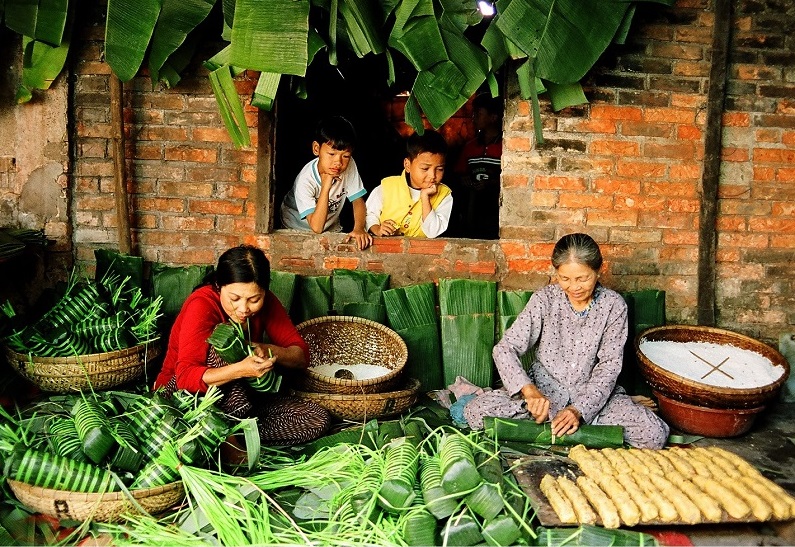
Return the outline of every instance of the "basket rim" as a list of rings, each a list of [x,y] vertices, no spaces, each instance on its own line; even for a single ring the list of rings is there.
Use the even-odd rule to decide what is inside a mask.
[[[354,401],[388,399],[392,399],[398,397],[412,396],[418,393],[421,385],[420,380],[413,378],[408,378],[403,384],[403,389],[387,392],[354,394],[348,393],[344,394],[309,392],[297,390],[291,390],[294,395],[307,398],[334,401]]]
[[[43,364],[83,364],[89,362],[99,362],[114,358],[119,358],[134,354],[152,348],[157,348],[156,343],[160,341],[160,336],[154,339],[134,346],[109,352],[66,356],[62,357],[46,357],[17,352],[5,344],[3,347],[7,353],[18,360],[30,361]]]
[[[309,377],[327,384],[351,387],[368,386],[391,380],[400,374],[404,368],[408,357],[408,349],[402,337],[394,330],[378,322],[356,316],[334,315],[326,315],[305,321],[296,326],[300,335],[302,329],[319,323],[342,322],[359,323],[373,327],[387,334],[394,339],[401,350],[401,365],[393,369],[388,374],[363,380],[354,380],[335,378],[320,374],[312,370],[312,365],[303,370]]]
[[[708,391],[716,395],[734,396],[767,394],[776,390],[786,381],[790,373],[790,367],[788,361],[774,348],[754,338],[732,331],[716,327],[672,324],[655,327],[644,330],[636,336],[634,343],[635,353],[643,367],[652,369],[654,373],[664,377],[681,383],[688,388]],[[696,381],[667,370],[647,358],[640,348],[642,342],[647,341],[648,337],[662,333],[678,330],[695,333],[710,333],[747,342],[763,351],[749,350],[758,353],[771,360],[773,366],[780,366],[784,367],[784,373],[775,382],[752,388],[738,388],[714,386]],[[653,341],[663,341],[658,339]]]
[[[7,481],[12,489],[18,488],[44,499],[53,499],[74,500],[88,502],[94,501],[109,502],[124,501],[129,499],[129,495],[125,491],[101,492],[97,493],[81,492],[48,488],[33,485],[20,481],[8,478]],[[172,491],[179,488],[184,488],[182,481],[176,481],[168,484],[148,488],[128,491],[134,499],[144,498]]]

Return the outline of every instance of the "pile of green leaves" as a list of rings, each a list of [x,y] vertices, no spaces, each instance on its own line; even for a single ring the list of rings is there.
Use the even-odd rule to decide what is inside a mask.
[[[14,416],[0,409],[3,424],[0,428],[0,453],[4,462],[3,477],[46,488],[83,492],[99,492],[127,489],[149,488],[173,482],[179,478],[176,470],[158,463],[158,459],[166,449],[173,449],[181,463],[203,466],[213,461],[220,446],[234,429],[230,420],[215,406],[221,393],[213,388],[203,397],[180,392],[168,400],[157,393],[139,394],[116,392],[86,393],[53,396],[38,402]]]
[[[140,287],[130,286],[129,277],[122,278],[110,271],[99,281],[82,279],[73,271],[63,293],[56,302],[37,318],[22,325],[17,316],[14,329],[2,339],[2,343],[19,353],[45,357],[66,357],[113,351],[151,342],[159,338],[157,325],[162,299],[145,297]],[[6,304],[0,310],[10,319],[16,317],[10,305]]]

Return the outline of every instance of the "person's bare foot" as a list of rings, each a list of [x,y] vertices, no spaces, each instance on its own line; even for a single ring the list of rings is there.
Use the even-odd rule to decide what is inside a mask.
[[[635,403],[645,407],[649,409],[653,412],[657,412],[658,408],[656,401],[646,396],[640,395],[631,396],[631,400]]]

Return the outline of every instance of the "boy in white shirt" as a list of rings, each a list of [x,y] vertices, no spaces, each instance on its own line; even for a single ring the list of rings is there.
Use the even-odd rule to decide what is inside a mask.
[[[416,133],[408,137],[404,169],[401,175],[384,178],[379,186],[372,191],[366,202],[368,231],[375,236],[398,236],[434,238],[442,234],[448,227],[453,204],[452,194],[450,188],[441,183],[444,173],[447,149],[447,145],[440,133],[426,129],[422,135]]]
[[[282,220],[285,227],[300,230],[310,230],[316,233],[328,231],[338,232],[342,230],[339,217],[346,198],[353,204],[354,226],[347,239],[354,239],[359,249],[366,249],[372,242],[372,237],[365,229],[366,209],[364,199],[366,192],[352,156],[356,139],[355,130],[348,120],[338,115],[323,119],[318,125],[312,150],[316,158],[307,163],[297,176],[292,188],[285,197],[281,207]]]

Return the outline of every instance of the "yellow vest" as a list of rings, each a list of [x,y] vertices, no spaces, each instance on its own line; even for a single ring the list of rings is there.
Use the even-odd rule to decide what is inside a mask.
[[[406,175],[405,171],[400,175],[383,178],[381,183],[382,193],[382,210],[379,219],[381,224],[391,219],[398,225],[398,231],[396,235],[401,235],[409,237],[427,237],[422,230],[422,207],[421,200],[412,201],[410,190],[406,180]],[[451,194],[450,188],[440,182],[437,188],[437,193],[430,197],[431,208],[435,210],[439,203],[447,196]]]

